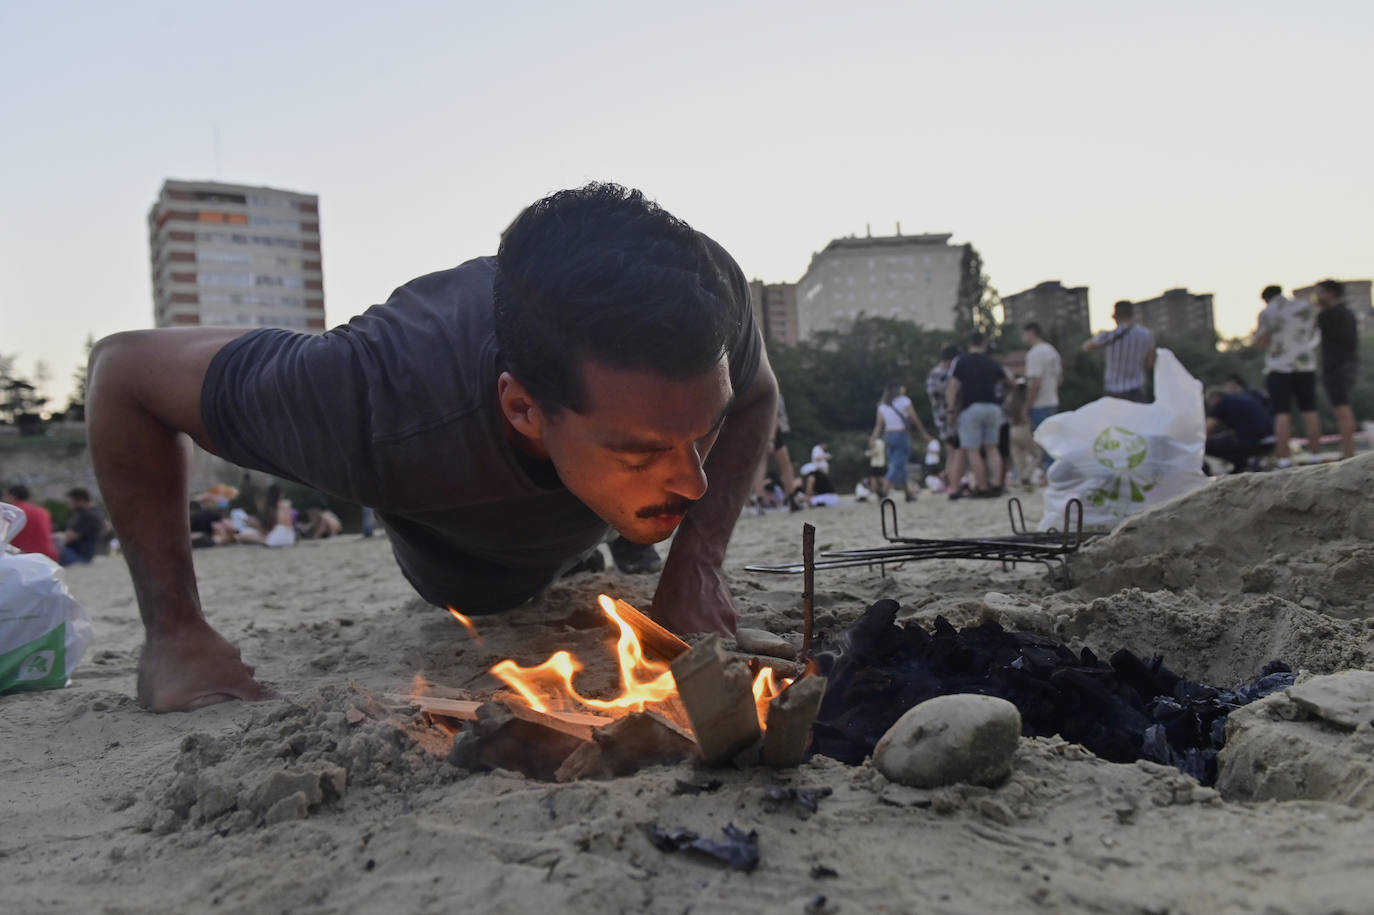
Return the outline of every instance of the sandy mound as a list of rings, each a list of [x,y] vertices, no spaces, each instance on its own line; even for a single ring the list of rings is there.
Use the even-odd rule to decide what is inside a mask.
[[[1204,598],[1229,598],[1244,594],[1269,594],[1340,618],[1374,617],[1374,453],[1347,461],[1277,473],[1230,476],[1123,522],[1113,533],[1085,551],[1074,564],[1080,597],[1101,597],[1127,589],[1190,591]]]
[[[443,760],[450,744],[437,730],[423,725],[412,715],[393,714],[368,693],[356,688],[327,687],[297,703],[281,700],[255,707],[250,717],[235,732],[219,735],[193,731],[182,740],[170,784],[151,789],[141,828],[159,834],[208,825],[218,836],[305,817],[341,802],[347,790],[377,785],[403,792],[455,780],[460,774]]]

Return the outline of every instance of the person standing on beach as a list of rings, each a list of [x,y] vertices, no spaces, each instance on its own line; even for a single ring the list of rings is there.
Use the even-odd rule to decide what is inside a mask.
[[[1063,381],[1062,359],[1057,349],[1043,338],[1041,326],[1036,322],[1030,322],[1023,326],[1022,341],[1028,348],[1025,371],[1026,383],[1025,407],[1021,418],[1029,424],[1029,430],[1032,434],[1043,422],[1059,410],[1059,389]],[[1041,466],[1047,470],[1051,460],[1048,454],[1041,454]]]
[[[1320,336],[1322,381],[1336,418],[1341,439],[1342,457],[1347,458],[1354,456],[1355,419],[1349,398],[1358,378],[1358,329],[1355,317],[1344,300],[1344,286],[1339,281],[1328,279],[1318,284],[1316,292],[1317,320]]]
[[[1102,350],[1105,358],[1104,387],[1107,396],[1143,403],[1150,402],[1148,382],[1155,363],[1157,352],[1155,340],[1151,331],[1136,322],[1133,303],[1119,300],[1114,307],[1113,317],[1117,325],[1116,329],[1098,334],[1083,343],[1082,351],[1086,353]]]
[[[916,495],[909,480],[908,467],[910,452],[910,438],[913,427],[925,441],[929,436],[904,387],[900,382],[893,380],[886,385],[882,401],[878,404],[875,425],[869,440],[884,439],[887,464],[887,481],[893,488],[903,491],[907,502],[916,502]]]
[[[960,491],[963,474],[963,457],[948,400],[948,384],[953,363],[959,355],[958,347],[947,345],[941,351],[940,360],[931,370],[926,379],[926,390],[930,403],[936,433],[943,444],[949,449],[944,476],[945,487],[953,494]]]
[[[1274,419],[1275,455],[1279,469],[1292,466],[1290,447],[1292,425],[1291,412],[1295,406],[1305,424],[1309,453],[1315,455],[1320,448],[1320,427],[1316,406],[1316,349],[1318,345],[1315,308],[1307,300],[1283,297],[1281,287],[1272,284],[1262,291],[1261,298],[1266,304],[1259,316],[1258,327],[1253,338],[1254,346],[1266,352],[1266,385]]]
[[[1004,477],[1003,457],[999,450],[999,433],[1002,422],[1001,403],[1005,386],[1016,381],[1005,368],[987,354],[987,340],[982,333],[976,332],[969,338],[969,351],[959,357],[953,366],[947,394],[949,408],[957,417],[960,446],[973,474],[975,486],[973,498],[988,498],[1000,495],[1000,484]],[[960,492],[951,493],[951,499],[958,497]]]
[[[721,246],[632,189],[597,183],[554,194],[526,208],[503,234],[497,254],[414,280],[348,324],[317,336],[274,329],[193,328],[127,332],[100,341],[91,354],[87,411],[92,460],[131,572],[147,636],[139,664],[139,699],[154,711],[184,710],[226,700],[269,697],[234,647],[207,622],[198,596],[187,529],[184,435],[225,459],[376,509],[403,575],[427,602],[471,615],[500,612],[524,603],[597,550],[612,529],[643,551],[676,533],[653,598],[652,616],[679,632],[734,631],[737,613],[721,566],[728,541],[770,442],[778,390],[751,310],[748,281]]]

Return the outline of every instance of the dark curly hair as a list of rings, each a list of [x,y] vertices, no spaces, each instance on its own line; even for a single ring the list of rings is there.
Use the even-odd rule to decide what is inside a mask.
[[[581,364],[587,358],[615,367],[652,371],[675,380],[703,374],[723,356],[741,323],[728,281],[712,257],[704,237],[637,191],[612,183],[593,183],[543,198],[524,210],[504,234],[498,253],[494,291],[496,333],[504,367],[522,383],[542,408],[554,413],[563,408],[583,413],[587,407]]]

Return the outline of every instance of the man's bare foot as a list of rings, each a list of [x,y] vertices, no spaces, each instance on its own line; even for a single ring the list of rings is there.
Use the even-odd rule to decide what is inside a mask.
[[[206,623],[201,622],[173,633],[148,636],[140,657],[137,692],[140,703],[154,712],[185,711],[230,700],[259,701],[276,697],[276,693],[253,679],[254,668],[242,662],[239,650]]]

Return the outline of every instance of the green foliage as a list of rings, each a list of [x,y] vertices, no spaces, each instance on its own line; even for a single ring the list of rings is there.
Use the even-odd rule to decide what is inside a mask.
[[[966,338],[974,331],[979,331],[991,337],[996,337],[1000,323],[999,316],[1002,312],[1001,298],[986,274],[981,256],[972,244],[967,244],[961,260],[959,284],[955,309],[955,332],[961,339]]]

